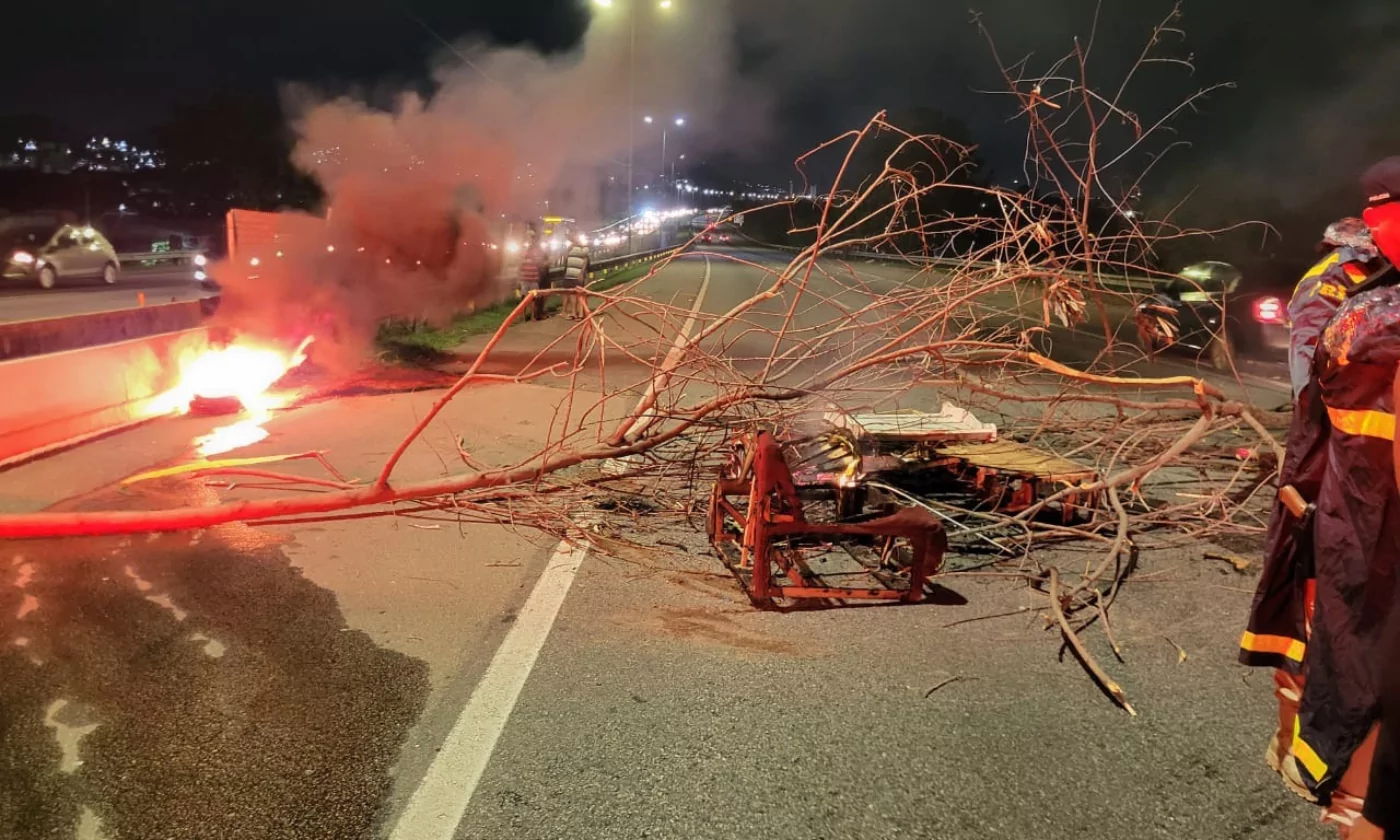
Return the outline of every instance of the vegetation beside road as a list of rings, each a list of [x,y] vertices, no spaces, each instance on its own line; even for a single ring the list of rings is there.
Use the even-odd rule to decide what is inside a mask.
[[[423,365],[439,360],[473,336],[492,334],[498,330],[518,304],[518,299],[512,298],[494,305],[468,313],[459,313],[446,325],[434,326],[422,321],[394,319],[381,324],[375,340],[383,360]],[[605,273],[602,278],[591,283],[590,288],[596,291],[607,290],[642,277],[653,267],[651,261]],[[546,301],[546,312],[557,312],[563,304],[560,296],[551,296]]]

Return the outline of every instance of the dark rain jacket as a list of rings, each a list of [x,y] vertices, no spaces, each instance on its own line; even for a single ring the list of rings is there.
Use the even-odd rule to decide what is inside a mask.
[[[1365,255],[1345,246],[1330,253],[1305,274],[1293,293],[1289,306],[1290,328],[1289,365],[1294,397],[1284,462],[1280,467],[1279,487],[1293,486],[1307,503],[1316,501],[1322,484],[1330,429],[1313,365],[1320,335],[1350,291],[1368,276]],[[1307,644],[1308,606],[1312,601],[1313,565],[1311,522],[1295,518],[1282,503],[1276,500],[1266,535],[1263,569],[1240,646],[1240,661],[1249,666],[1280,668],[1299,674]]]
[[[1385,286],[1361,292],[1346,301],[1323,331],[1315,367],[1319,389],[1330,426],[1313,528],[1316,597],[1307,647],[1307,676],[1295,728],[1293,752],[1304,775],[1325,802],[1378,716],[1377,656],[1381,635],[1396,594],[1395,581],[1400,549],[1400,491],[1397,487],[1392,452],[1396,424],[1392,390],[1400,354],[1400,288]]]

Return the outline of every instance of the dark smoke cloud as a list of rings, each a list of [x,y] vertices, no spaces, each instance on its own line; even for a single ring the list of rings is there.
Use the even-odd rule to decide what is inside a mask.
[[[1149,68],[1133,82],[1143,114],[1175,104],[1202,87],[1231,82],[1235,88],[1215,93],[1177,121],[1174,140],[1185,141],[1156,166],[1152,193],[1168,208],[1193,191],[1204,209],[1224,198],[1262,197],[1290,205],[1305,205],[1338,188],[1351,190],[1358,172],[1381,155],[1400,153],[1400,125],[1394,118],[1400,101],[1400,4],[1392,0],[1278,0],[1269,4],[1182,0],[1181,37],[1168,44],[1178,56],[1192,59],[1195,71],[1165,67]],[[1029,56],[1031,66],[1042,68],[1093,35],[1092,61],[1099,87],[1115,87],[1142,49],[1152,27],[1175,7],[1175,0],[1105,3],[1098,0],[975,0],[965,3],[888,0],[766,0],[736,5],[735,16],[753,72],[783,105],[781,124],[808,127],[801,140],[810,144],[858,123],[877,110],[924,106],[942,109],[967,122],[992,167],[1004,173],[1017,167],[1025,139],[1010,122],[1004,98],[980,92],[1002,90],[990,48],[970,23],[977,14],[992,33],[997,51],[1008,64]]]
[[[1390,0],[1345,0],[1323,8],[1313,3],[1286,2],[1270,10],[1267,24],[1260,19],[1257,8],[1229,5],[1202,16],[1200,23],[1209,27],[1209,49],[1198,54],[1203,73],[1238,82],[1238,89],[1217,103],[1196,133],[1191,165],[1177,169],[1182,183],[1201,189],[1204,196],[1265,196],[1295,208],[1333,196],[1353,212],[1360,193],[1356,183],[1361,170],[1382,156],[1400,153],[1400,125],[1394,117],[1400,107],[1400,5]]]

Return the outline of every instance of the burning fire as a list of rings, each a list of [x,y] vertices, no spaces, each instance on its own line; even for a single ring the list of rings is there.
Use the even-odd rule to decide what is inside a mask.
[[[236,400],[247,415],[237,422],[219,428],[196,440],[197,453],[204,457],[221,454],[262,441],[269,434],[263,425],[270,417],[270,411],[285,406],[287,398],[267,393],[271,386],[306,360],[305,351],[314,338],[308,336],[291,352],[269,346],[260,346],[241,340],[224,347],[203,351],[188,361],[182,360],[178,384],[157,399],[154,414],[188,413],[195,400]]]

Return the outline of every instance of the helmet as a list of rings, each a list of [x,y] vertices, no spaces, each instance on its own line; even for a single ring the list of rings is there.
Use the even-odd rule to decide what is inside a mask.
[[[1332,247],[1349,247],[1375,251],[1370,231],[1362,219],[1354,217],[1347,217],[1334,222],[1326,228],[1323,238],[1323,243]]]

